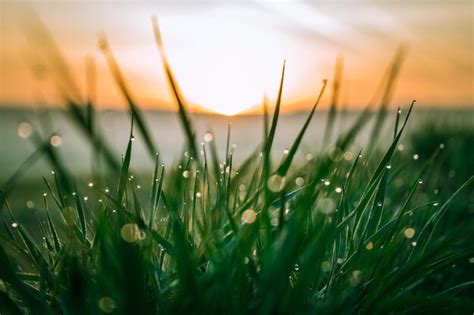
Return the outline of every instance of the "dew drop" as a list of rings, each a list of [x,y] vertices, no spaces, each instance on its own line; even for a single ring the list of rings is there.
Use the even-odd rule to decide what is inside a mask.
[[[285,186],[286,182],[286,178],[276,174],[270,177],[267,182],[267,186],[271,192],[278,192],[282,191]]]
[[[242,222],[245,224],[251,224],[255,222],[256,218],[256,212],[252,209],[248,209],[244,211],[242,215]]]
[[[420,178],[418,181],[418,184],[422,184],[423,182],[422,178],[421,180]]]
[[[294,270],[297,271],[301,270],[300,269],[300,266],[297,264],[294,265]]]
[[[433,206],[435,206],[435,207],[439,205],[439,202],[435,202],[434,204],[433,202]]]
[[[418,154],[414,154],[413,157],[414,160],[418,160],[419,159],[419,155]]]
[[[414,237],[415,233],[415,229],[411,228],[407,228],[404,230],[404,234],[406,238],[410,239]]]
[[[343,158],[347,161],[351,161],[353,158],[353,153],[350,151],[346,151],[345,153],[344,151]]]
[[[84,201],[88,201],[88,196],[86,196],[82,199],[84,199]]]
[[[327,272],[331,270],[331,263],[328,261],[323,261],[321,264],[321,269],[323,272]]]
[[[184,172],[183,170],[182,176],[185,178],[189,178],[190,174],[191,173],[187,170],[185,170]]]
[[[313,159],[314,157],[314,155],[310,153],[307,153],[305,157],[307,161],[309,161]]]
[[[336,187],[335,190],[336,193],[342,193],[342,188],[340,187]]]
[[[404,151],[404,144],[400,144],[397,146],[397,150],[401,152]]]
[[[414,247],[418,246],[417,245],[417,242],[415,241],[414,241],[410,244]]]
[[[91,182],[89,182],[88,185],[88,187],[92,187],[95,185]]]
[[[370,242],[366,244],[365,248],[368,250],[372,250],[374,246],[372,242]]]
[[[209,142],[211,142],[213,139],[213,134],[209,132],[206,132],[204,135],[204,141]]]
[[[20,122],[17,127],[17,132],[19,137],[25,139],[30,137],[32,133],[32,127],[30,123],[26,122]]]
[[[143,235],[141,234],[145,232],[140,231],[140,230],[137,224],[133,223],[128,223],[124,225],[123,225],[120,231],[121,238],[125,241],[131,243],[135,242],[144,238],[147,235]]]
[[[103,297],[99,300],[98,304],[99,308],[104,312],[107,313],[112,313],[116,307],[116,303],[115,302],[112,298],[108,297]]]
[[[386,169],[391,169],[391,165],[386,165]]]
[[[472,258],[469,258],[469,263],[474,264],[474,257],[470,257]]]
[[[288,149],[284,149],[283,154],[286,155],[290,152],[289,151]]]
[[[18,227],[18,223],[14,222],[11,224],[12,228],[17,228]]]
[[[303,177],[297,177],[295,180],[295,184],[300,187],[304,185],[305,181]]]
[[[62,145],[62,138],[61,136],[56,134],[57,135],[52,135],[50,139],[50,144],[54,147],[58,147]]]
[[[328,186],[332,183],[328,180],[326,178],[323,182],[323,184],[326,186]]]
[[[197,198],[200,198],[202,196],[201,192],[197,192],[196,195]]]

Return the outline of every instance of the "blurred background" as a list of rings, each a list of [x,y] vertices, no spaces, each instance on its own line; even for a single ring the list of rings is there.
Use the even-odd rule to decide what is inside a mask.
[[[175,106],[171,98],[154,40],[150,17],[158,18],[165,47],[171,66],[189,103],[223,114],[234,114],[260,105],[264,92],[271,100],[275,99],[283,60],[287,60],[287,68],[283,110],[287,112],[308,108],[318,93],[321,80],[333,76],[337,56],[344,57],[344,73],[341,88],[341,102],[354,109],[363,107],[373,95],[381,78],[399,46],[404,44],[406,52],[392,106],[405,105],[415,97],[423,107],[470,107],[473,103],[473,21],[474,5],[472,1],[217,1],[138,2],[74,1],[19,1],[3,0],[1,4],[0,103],[4,106],[24,106],[39,105],[60,106],[62,102],[56,87],[54,74],[49,69],[43,54],[50,48],[31,24],[33,14],[40,18],[67,60],[80,89],[85,92],[84,57],[89,56],[95,60],[97,77],[96,101],[99,108],[124,109],[124,101],[113,81],[97,43],[99,32],[106,35],[138,103],[144,108],[173,110]]]
[[[228,124],[232,123],[231,141],[236,145],[236,158],[241,159],[252,151],[262,138],[261,104],[265,94],[271,107],[277,96],[282,64],[286,59],[286,72],[282,108],[283,116],[274,147],[282,153],[292,142],[321,88],[321,80],[328,78],[330,87],[333,81],[336,59],[340,59],[341,75],[337,108],[341,113],[335,127],[336,133],[345,129],[361,109],[371,102],[375,111],[380,101],[380,86],[391,65],[398,60],[399,68],[387,108],[407,107],[413,99],[417,99],[417,110],[410,127],[421,127],[421,122],[441,118],[454,125],[473,119],[473,19],[474,5],[472,1],[243,1],[114,2],[90,1],[5,1],[0,2],[1,18],[0,41],[0,183],[5,182],[35,148],[25,133],[25,126],[39,126],[45,134],[56,133],[61,136],[59,145],[67,167],[80,172],[87,172],[92,158],[87,142],[64,115],[64,97],[57,86],[68,85],[81,99],[92,98],[96,106],[100,128],[118,156],[124,151],[130,122],[125,99],[116,84],[98,44],[98,36],[105,36],[137,104],[145,110],[145,116],[165,162],[170,163],[181,154],[184,142],[175,112],[176,106],[168,85],[153,34],[151,16],[157,16],[166,53],[177,80],[195,118],[198,138],[203,139],[204,132],[213,131],[220,151],[224,151]],[[299,158],[303,159],[321,147],[325,122],[332,95],[328,88],[303,143]],[[139,140],[134,155],[135,167],[148,167],[152,162]],[[49,169],[41,162],[25,175],[36,177]],[[65,60],[66,70],[54,63],[59,56]],[[366,131],[360,138],[361,144],[370,136]]]

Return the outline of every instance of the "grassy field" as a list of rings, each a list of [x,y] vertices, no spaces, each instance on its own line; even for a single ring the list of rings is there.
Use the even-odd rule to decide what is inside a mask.
[[[5,314],[27,313],[36,314],[254,314],[437,313],[468,314],[474,310],[474,245],[470,236],[474,228],[473,188],[473,130],[471,126],[442,125],[428,122],[409,135],[404,134],[415,103],[389,118],[387,110],[388,99],[382,99],[368,143],[359,149],[353,140],[374,114],[369,110],[362,111],[353,125],[307,157],[305,163],[295,163],[294,159],[326,85],[324,81],[320,94],[299,133],[281,161],[272,156],[272,147],[278,125],[284,74],[283,70],[279,95],[271,116],[265,106],[262,142],[246,160],[234,161],[230,129],[227,135],[206,134],[203,144],[196,138],[192,119],[163,54],[164,64],[175,99],[186,142],[182,158],[172,165],[162,165],[144,116],[131,97],[104,39],[102,47],[117,82],[129,103],[131,121],[129,141],[121,160],[109,152],[107,137],[94,122],[94,107],[92,103],[83,104],[67,99],[71,120],[89,141],[106,174],[99,172],[91,183],[68,172],[58,154],[57,135],[40,135],[31,124],[20,130],[39,147],[4,185],[1,193],[2,219],[0,254],[0,313]],[[39,156],[46,157],[54,171],[43,179],[44,201],[40,212],[22,221],[8,201],[21,181],[21,177]],[[143,141],[157,165],[148,174],[133,174],[133,149],[136,141]],[[333,102],[324,135],[329,139],[338,113]],[[215,137],[228,137],[225,157],[217,155]],[[381,127],[388,125],[394,130],[389,139],[379,139]],[[392,82],[388,79],[385,94],[389,96]],[[20,192],[27,201],[30,190]]]

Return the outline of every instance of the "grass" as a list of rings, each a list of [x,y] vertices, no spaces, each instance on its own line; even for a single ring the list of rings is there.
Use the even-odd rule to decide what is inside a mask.
[[[234,161],[232,147],[228,145],[225,157],[218,157],[215,138],[198,146],[191,115],[167,62],[157,26],[153,23],[158,46],[178,109],[187,144],[182,159],[169,166],[161,165],[154,140],[127,87],[104,37],[100,40],[113,74],[131,109],[130,136],[121,161],[108,151],[107,137],[100,134],[100,126],[94,125],[94,105],[91,98],[84,104],[65,96],[71,119],[90,141],[92,150],[102,159],[107,174],[88,184],[70,174],[64,166],[49,138],[34,132],[31,138],[39,148],[4,185],[1,196],[3,227],[0,233],[0,313],[65,314],[274,314],[353,313],[472,313],[474,246],[467,236],[472,229],[472,170],[451,142],[434,140],[424,152],[419,147],[429,143],[424,129],[414,134],[412,144],[416,159],[399,145],[413,110],[415,102],[403,113],[397,112],[392,122],[386,120],[387,106],[399,64],[399,54],[392,65],[372,134],[379,136],[382,126],[393,126],[393,136],[382,144],[356,149],[355,138],[371,117],[371,106],[361,113],[357,121],[333,141],[324,144],[328,149],[314,151],[315,157],[297,165],[294,158],[326,86],[325,82],[308,118],[283,160],[278,164],[272,156],[272,145],[278,125],[284,78],[283,68],[278,99],[271,118],[266,105],[261,145],[243,162]],[[28,168],[40,156],[46,156],[55,171],[43,181],[48,192],[44,196],[43,214],[32,224],[23,224],[9,205],[8,198]],[[144,141],[155,164],[148,177],[149,187],[139,187],[132,173],[134,141]],[[447,179],[454,164],[466,168],[454,188]],[[325,134],[330,135],[337,115],[335,95]],[[338,84],[333,84],[333,95],[337,92]],[[227,139],[231,138],[230,126]]]

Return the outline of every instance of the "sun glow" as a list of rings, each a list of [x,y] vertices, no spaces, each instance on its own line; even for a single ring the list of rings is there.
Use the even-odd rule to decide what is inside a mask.
[[[234,115],[261,104],[265,92],[271,96],[277,92],[283,60],[289,52],[284,45],[285,41],[276,33],[266,32],[265,28],[256,29],[236,20],[238,16],[234,14],[214,14],[206,19],[200,18],[196,21],[181,25],[169,25],[166,19],[160,22],[164,40],[165,50],[182,91],[189,103],[225,115]],[[186,33],[187,42],[183,43],[178,42],[172,35]],[[182,50],[182,44],[186,45],[186,54]],[[189,19],[194,20],[191,15]]]

